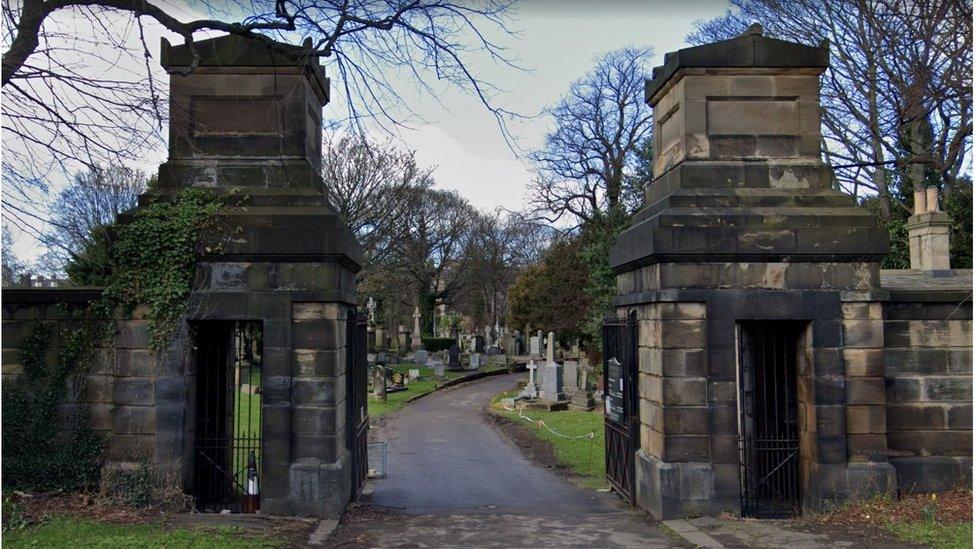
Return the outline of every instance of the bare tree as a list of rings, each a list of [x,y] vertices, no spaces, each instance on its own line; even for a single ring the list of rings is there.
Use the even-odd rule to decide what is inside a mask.
[[[452,305],[470,280],[472,259],[476,252],[473,246],[472,228],[478,212],[455,191],[428,189],[410,195],[409,203],[402,216],[391,259],[379,270],[388,272],[383,276],[398,276],[406,285],[395,288],[401,301],[419,306],[424,333],[429,334],[432,326],[433,310],[439,304]],[[413,294],[403,291],[409,288],[415,290]]]
[[[41,243],[48,249],[41,259],[45,270],[55,275],[62,273],[69,262],[93,259],[82,252],[93,246],[102,246],[107,249],[107,234],[104,229],[116,221],[119,214],[135,206],[139,195],[146,190],[147,180],[145,173],[122,166],[113,166],[75,174],[72,184],[60,192],[50,207],[52,228],[41,236]],[[99,265],[85,265],[82,269],[103,268]]]
[[[906,179],[916,186],[932,182],[952,182],[971,169],[970,159],[972,128],[972,3],[966,0],[798,0],[787,2],[772,0],[732,0],[733,8],[719,18],[699,23],[687,40],[696,44],[735,37],[753,22],[761,23],[769,35],[809,44],[818,44],[825,39],[830,43],[831,67],[822,79],[824,150],[826,158],[834,167],[838,183],[851,194],[877,193],[882,217],[890,220],[893,207],[908,208],[894,188]]]
[[[627,48],[609,53],[598,60],[590,73],[572,84],[567,94],[548,111],[555,124],[555,129],[547,135],[544,147],[530,155],[537,173],[531,188],[531,204],[538,217],[555,223],[567,216],[578,224],[588,223],[606,212],[619,207],[634,208],[642,199],[628,182],[638,170],[640,146],[652,132],[651,111],[643,103],[644,77],[653,52],[649,49]]]
[[[176,4],[138,0],[8,0],[2,4],[5,50],[2,57],[3,128],[5,135],[4,180],[17,195],[5,194],[4,219],[36,234],[43,231],[45,215],[32,207],[39,193],[45,193],[50,176],[106,165],[130,164],[149,149],[162,143],[166,101],[146,38],[146,26],[179,35],[197,58],[196,41],[223,32],[260,40],[283,55],[322,58],[338,83],[349,124],[360,130],[365,120],[379,118],[390,128],[418,117],[400,97],[404,81],[414,84],[421,92],[440,92],[443,83],[473,94],[496,116],[504,133],[504,119],[512,114],[492,102],[497,89],[471,71],[468,59],[477,52],[501,63],[511,63],[503,46],[489,37],[508,34],[510,0],[236,0],[198,3],[196,12]],[[303,42],[302,49],[280,47],[278,42]],[[185,69],[172,69],[182,73],[196,69],[195,62]]]
[[[381,264],[393,249],[400,218],[406,213],[410,194],[422,192],[431,185],[430,169],[418,167],[413,152],[400,149],[392,142],[378,143],[356,134],[342,134],[326,138],[323,147],[322,173],[326,197],[360,240],[367,263],[364,275],[372,265]]]

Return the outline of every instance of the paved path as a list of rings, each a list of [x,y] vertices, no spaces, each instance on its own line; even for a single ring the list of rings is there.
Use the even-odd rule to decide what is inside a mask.
[[[388,478],[376,482],[369,503],[388,511],[383,518],[372,517],[361,526],[373,546],[441,547],[445,546],[626,547],[672,547],[681,545],[638,512],[633,511],[614,495],[581,489],[525,459],[517,448],[482,420],[482,411],[492,395],[514,386],[518,374],[490,378],[435,393],[409,405],[389,418],[377,438],[388,441]],[[358,532],[345,531],[344,539],[356,539]],[[355,531],[355,516],[349,522]]]

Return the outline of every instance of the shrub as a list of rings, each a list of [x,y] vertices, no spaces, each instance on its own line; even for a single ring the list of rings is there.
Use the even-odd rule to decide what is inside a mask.
[[[422,338],[423,348],[429,352],[436,352],[449,349],[456,341],[452,338]]]

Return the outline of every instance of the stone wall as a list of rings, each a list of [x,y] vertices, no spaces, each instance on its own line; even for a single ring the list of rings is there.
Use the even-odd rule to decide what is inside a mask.
[[[88,374],[70,382],[68,400],[64,408],[65,416],[81,408],[90,416],[93,429],[104,435],[106,444],[106,461],[109,466],[130,466],[152,459],[155,445],[156,418],[154,398],[157,373],[156,360],[150,348],[148,322],[145,308],[137,308],[132,317],[116,319],[115,346],[100,346],[95,348],[94,361]],[[47,288],[17,289],[3,289],[2,340],[2,361],[3,381],[8,382],[22,373],[17,350],[34,325],[41,323],[52,327],[52,337],[47,357],[49,362],[55,361],[62,346],[61,337],[78,325],[71,316],[85,307],[88,302],[99,298],[102,291],[95,289],[67,289]]]
[[[893,293],[892,299],[883,306],[884,342],[883,352],[886,407],[887,442],[890,460],[898,472],[899,489],[906,491],[936,491],[951,488],[958,483],[968,483],[972,473],[972,416],[973,410],[972,363],[972,309],[971,294],[923,296]]]

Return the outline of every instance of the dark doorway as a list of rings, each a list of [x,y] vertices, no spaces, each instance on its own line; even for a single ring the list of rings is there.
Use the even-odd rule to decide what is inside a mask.
[[[739,392],[740,492],[742,515],[746,517],[769,518],[794,516],[800,513],[800,481],[799,436],[797,408],[797,355],[800,338],[805,323],[790,321],[750,321],[737,324]]]
[[[612,488],[633,506],[635,502],[635,455],[639,442],[639,405],[637,356],[638,328],[636,313],[632,312],[625,317],[607,317],[603,323],[604,385],[606,394],[605,409],[605,465],[606,477]]]
[[[202,511],[256,512],[259,507],[261,457],[262,326],[260,321],[204,321],[195,324],[196,362],[196,409],[194,447],[194,494],[197,508]]]

